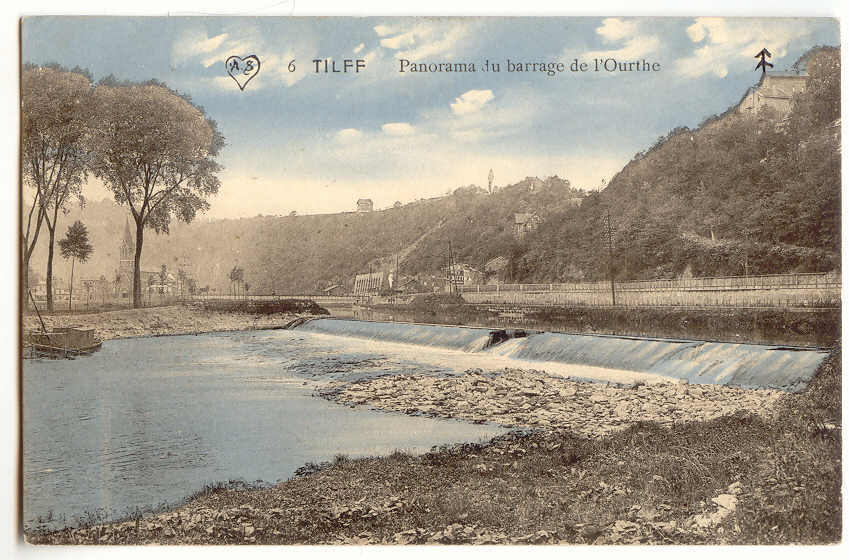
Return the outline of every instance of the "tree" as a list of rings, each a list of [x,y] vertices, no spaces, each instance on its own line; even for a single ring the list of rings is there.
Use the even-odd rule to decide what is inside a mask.
[[[27,219],[27,229],[24,237],[23,290],[28,289],[27,266],[43,219],[49,233],[46,277],[47,309],[53,311],[53,260],[56,223],[59,212],[67,212],[67,205],[76,196],[82,204],[81,187],[86,178],[86,167],[88,156],[85,146],[91,115],[91,82],[86,72],[78,69],[68,71],[58,66],[39,67],[28,65],[24,68],[21,84],[22,106],[22,136],[21,141],[22,175],[24,183],[35,188],[34,202]]]
[[[22,221],[21,253],[22,261],[21,269],[22,281],[21,289],[22,303],[22,308],[27,307],[27,295],[29,291],[29,285],[34,273],[29,264],[39,236],[44,216],[44,211],[39,202],[40,189],[35,189],[34,199],[27,214],[26,222]],[[36,217],[33,223],[33,217],[34,211]]]
[[[229,274],[229,278],[231,282],[231,294],[235,296],[237,295],[237,291],[238,283],[242,281],[244,277],[244,272],[242,268],[237,265],[232,268]]]
[[[89,241],[87,229],[81,221],[77,220],[72,225],[68,227],[65,238],[60,240],[59,244],[62,257],[65,259],[71,258],[72,265],[69,288],[69,311],[71,308],[72,295],[73,287],[74,264],[76,260],[85,263],[94,249]]]
[[[94,102],[99,118],[93,145],[92,170],[112,192],[117,203],[129,206],[136,225],[133,288],[133,305],[138,308],[141,303],[140,266],[145,228],[152,228],[158,233],[168,233],[171,219],[175,218],[187,223],[192,221],[198,212],[204,212],[210,207],[207,198],[218,192],[220,182],[216,174],[222,168],[215,160],[224,144],[224,139],[218,130],[217,124],[187,98],[154,81],[139,84],[125,83],[117,84],[114,79],[106,79],[94,89]]]

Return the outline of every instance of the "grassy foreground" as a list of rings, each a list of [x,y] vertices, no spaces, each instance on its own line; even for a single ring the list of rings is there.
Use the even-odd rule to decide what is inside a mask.
[[[351,460],[340,456],[331,464],[305,466],[295,478],[266,490],[207,489],[182,507],[160,515],[118,523],[28,535],[31,543],[149,543],[408,544],[581,543],[734,544],[837,543],[841,538],[841,466],[840,351],[838,347],[824,363],[806,394],[789,394],[777,405],[773,419],[742,413],[707,421],[667,426],[643,422],[602,438],[586,438],[562,431],[515,432],[486,444],[444,447],[419,457],[398,452],[386,457]]]

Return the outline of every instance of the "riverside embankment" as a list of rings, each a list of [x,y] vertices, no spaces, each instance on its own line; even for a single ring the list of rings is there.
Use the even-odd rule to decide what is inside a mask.
[[[232,310],[219,309],[197,305],[176,305],[91,313],[69,314],[42,314],[43,319],[47,328],[74,326],[95,329],[96,335],[102,340],[118,339],[132,337],[195,334],[226,331],[253,330],[280,328],[297,316],[310,315],[293,310],[267,313],[242,311],[237,308]],[[41,330],[39,318],[35,313],[23,315],[22,324],[23,332]]]

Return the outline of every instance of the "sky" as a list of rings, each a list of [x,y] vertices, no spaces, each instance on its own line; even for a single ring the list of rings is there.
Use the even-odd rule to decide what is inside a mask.
[[[676,126],[693,126],[736,103],[759,78],[754,55],[766,47],[776,70],[786,70],[811,46],[839,44],[839,28],[835,19],[613,18],[510,18],[110,17],[30,17],[22,23],[22,61],[39,64],[52,62],[87,68],[96,80],[111,74],[120,79],[140,81],[155,78],[188,95],[217,121],[228,143],[220,157],[222,186],[207,215],[212,218],[232,218],[295,212],[305,214],[354,210],[357,198],[373,198],[376,209],[439,195],[469,183],[485,187],[492,168],[496,185],[508,185],[529,176],[561,176],[583,189],[597,189],[638,153]],[[259,57],[261,68],[242,91],[226,72],[225,61],[230,55]],[[399,72],[401,59],[416,63],[475,63],[477,72]],[[656,64],[655,71],[593,72],[595,59]],[[331,59],[341,69],[345,59],[365,61],[361,72],[316,73],[312,59]],[[564,63],[564,72],[507,72],[507,63]],[[110,196],[103,186],[93,181],[85,188],[88,198]],[[500,64],[500,72],[480,71],[486,60]],[[574,60],[589,64],[586,72],[568,71]]]

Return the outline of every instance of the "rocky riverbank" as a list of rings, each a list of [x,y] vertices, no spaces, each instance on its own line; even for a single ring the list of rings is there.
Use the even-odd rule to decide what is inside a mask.
[[[499,372],[485,373],[481,370],[471,370],[458,377],[437,377],[426,375],[390,376],[359,381],[351,384],[334,383],[317,390],[320,396],[349,406],[365,406],[408,414],[460,419],[475,422],[495,422],[506,426],[564,430],[590,437],[602,436],[627,427],[637,422],[655,422],[663,426],[696,421],[705,421],[742,412],[748,412],[765,417],[770,415],[776,402],[787,393],[771,390],[748,390],[715,385],[693,385],[677,383],[614,385],[571,380],[537,371],[506,369]]]
[[[193,306],[174,305],[170,306],[145,308],[72,315],[67,314],[47,315],[43,316],[47,328],[74,326],[82,328],[93,328],[100,339],[105,340],[131,337],[194,334],[209,332],[268,329],[282,326],[294,318],[295,314],[287,313],[259,314],[234,311],[216,311]],[[41,329],[38,316],[31,314],[23,316],[23,332]]]

